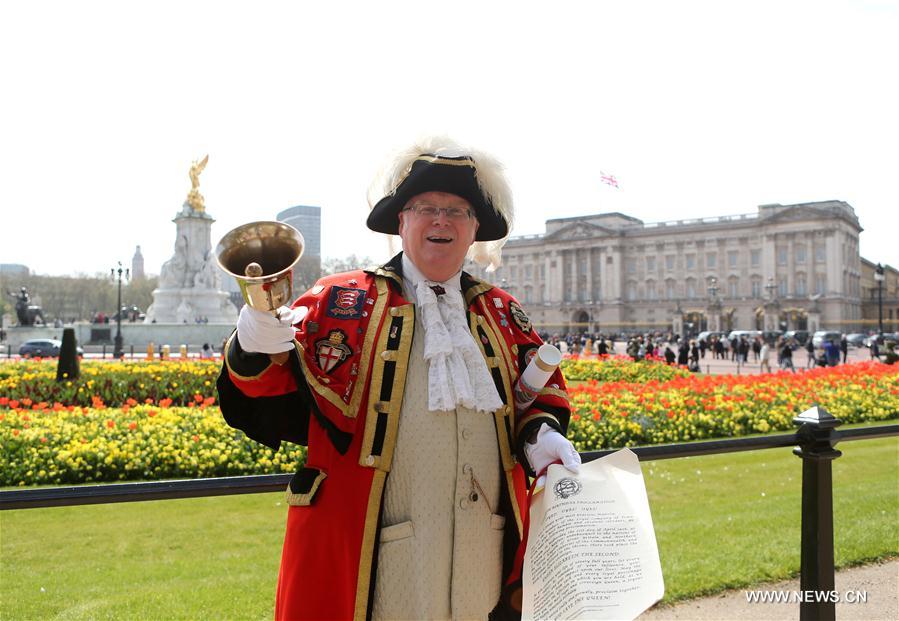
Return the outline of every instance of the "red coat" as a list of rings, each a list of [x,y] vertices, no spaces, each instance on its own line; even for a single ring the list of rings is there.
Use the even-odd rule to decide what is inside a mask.
[[[413,305],[403,298],[399,256],[374,271],[358,271],[325,277],[294,303],[310,309],[296,333],[296,350],[284,367],[272,364],[267,355],[243,353],[234,335],[229,339],[225,354],[226,368],[219,380],[220,403],[227,422],[258,441],[277,448],[282,439],[308,445],[306,464],[294,477],[288,491],[289,510],[277,594],[276,619],[364,619],[369,617],[376,570],[380,510],[385,481],[389,473],[404,390],[405,372],[409,359],[415,320]],[[462,273],[462,289],[467,302],[472,333],[480,345],[503,403],[509,403],[515,381],[541,342],[521,307],[508,293]],[[570,411],[562,375],[558,370],[530,409],[521,417],[508,405],[494,414],[505,479],[502,508],[508,520],[504,544],[505,567],[509,570],[520,537],[526,497],[525,461],[522,450],[524,439],[545,422],[564,433]]]

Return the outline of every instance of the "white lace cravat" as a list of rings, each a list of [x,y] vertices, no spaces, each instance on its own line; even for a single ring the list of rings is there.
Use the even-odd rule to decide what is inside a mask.
[[[404,255],[404,276],[414,287],[424,329],[424,357],[429,366],[429,411],[448,411],[460,406],[484,412],[493,412],[503,405],[485,361],[467,325],[464,302],[458,283],[458,276],[443,284],[425,280]],[[432,287],[442,291],[439,296]]]

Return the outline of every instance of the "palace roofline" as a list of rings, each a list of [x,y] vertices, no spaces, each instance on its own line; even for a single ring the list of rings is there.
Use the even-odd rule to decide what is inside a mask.
[[[621,236],[634,236],[643,233],[655,233],[660,230],[687,229],[694,227],[712,225],[722,225],[731,226],[743,223],[757,225],[767,220],[775,219],[786,212],[802,209],[823,211],[822,215],[843,219],[857,228],[859,232],[863,230],[852,207],[847,202],[836,200],[828,200],[784,205],[778,203],[759,205],[757,213],[746,213],[740,214],[645,223],[637,218],[618,212],[612,212],[550,219],[546,220],[546,233],[513,236],[507,241],[535,241],[544,239],[569,226],[578,223],[587,223],[614,230]]]

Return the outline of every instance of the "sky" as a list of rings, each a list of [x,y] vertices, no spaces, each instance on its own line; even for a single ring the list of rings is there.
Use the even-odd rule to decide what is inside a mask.
[[[140,244],[148,273],[156,273],[174,251],[174,218],[188,194],[190,162],[210,155],[199,185],[214,223],[213,244],[231,228],[253,220],[266,220],[293,204],[322,207],[322,256],[389,258],[386,237],[366,230],[367,188],[390,153],[427,134],[445,134],[497,156],[506,166],[517,210],[513,235],[543,233],[546,219],[618,211],[648,222],[754,213],[760,204],[844,200],[854,207],[862,227],[860,254],[870,260],[899,266],[899,1],[733,2],[289,2],[81,2],[8,2],[0,7],[0,210],[0,263],[22,263],[38,274],[101,274],[120,261],[127,265]],[[618,190],[601,182],[601,172],[617,177]]]

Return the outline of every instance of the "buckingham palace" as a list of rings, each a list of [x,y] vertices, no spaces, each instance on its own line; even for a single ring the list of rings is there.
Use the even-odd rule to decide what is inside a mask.
[[[859,236],[862,229],[852,207],[846,202],[835,200],[787,205],[775,204],[761,205],[754,214],[648,223],[618,212],[547,220],[545,234],[511,237],[504,248],[502,267],[492,274],[467,264],[475,275],[500,285],[521,300],[539,329],[548,332],[618,332],[658,330],[692,334],[702,330],[820,330],[862,331]]]

